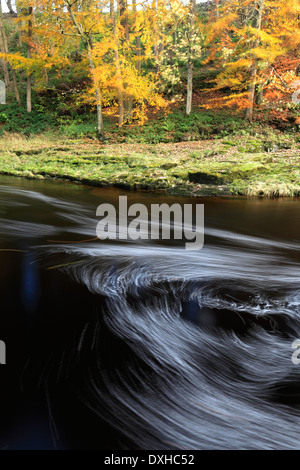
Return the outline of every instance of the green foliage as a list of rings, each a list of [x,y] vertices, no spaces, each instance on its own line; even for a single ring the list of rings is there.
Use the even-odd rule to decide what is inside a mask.
[[[136,127],[133,129],[125,128],[119,133],[117,137],[119,141],[129,141],[145,143],[175,142],[193,140],[200,140],[210,138],[217,138],[224,137],[228,135],[238,135],[241,131],[246,135],[256,127],[249,124],[243,120],[233,116],[227,111],[218,112],[202,110],[192,113],[187,117],[182,110],[178,110],[166,116],[147,123],[142,127]]]
[[[8,105],[0,105],[0,121],[2,125],[1,130],[1,135],[5,132],[18,133],[27,135],[34,134],[38,134],[48,130],[54,123],[53,118],[50,114],[44,113],[34,109],[31,113],[27,113],[26,106],[19,106],[15,103]]]
[[[8,117],[6,113],[5,112],[1,112],[0,115],[0,123],[4,123],[8,121]]]
[[[96,133],[95,122],[79,122],[75,120],[63,123],[59,126],[59,133],[64,136],[72,138],[77,137],[91,136],[95,136]]]

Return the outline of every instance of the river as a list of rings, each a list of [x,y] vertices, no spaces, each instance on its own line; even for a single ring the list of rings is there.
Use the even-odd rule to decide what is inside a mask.
[[[300,403],[300,366],[292,362],[293,342],[300,337],[300,199],[186,198],[143,192],[127,193],[120,189],[93,188],[74,184],[4,177],[0,177],[0,288],[1,298],[0,339],[6,344],[6,364],[0,366],[0,449],[299,449]],[[186,250],[181,240],[99,240],[96,236],[98,204],[108,203],[117,207],[119,195],[126,195],[130,204],[141,203],[148,207],[155,203],[204,204],[204,247],[198,250]]]

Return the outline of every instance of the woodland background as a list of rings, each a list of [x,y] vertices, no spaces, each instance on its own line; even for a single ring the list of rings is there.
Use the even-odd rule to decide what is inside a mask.
[[[115,1],[83,0],[19,0],[15,2],[2,0],[0,16],[0,53],[2,77],[6,84],[7,94],[5,105],[0,105],[0,134],[6,145],[0,164],[1,173],[43,177],[63,177],[100,184],[109,183],[148,188],[183,188],[203,192],[205,186],[213,194],[221,191],[245,194],[294,195],[299,193],[300,67],[300,0],[214,0],[199,2],[192,0]],[[108,153],[108,162],[94,158],[94,165],[86,169],[86,159],[76,160],[72,145],[98,145],[120,145],[114,149],[100,150]],[[64,153],[46,165],[42,149],[53,149],[53,139],[70,146],[70,154]],[[162,149],[161,144],[169,145],[151,165],[151,179],[148,174],[150,157]],[[248,183],[254,173],[259,175],[255,190]],[[42,156],[24,160],[24,151]],[[157,175],[155,168],[165,164],[164,173]],[[125,149],[129,144],[141,144],[139,148]],[[95,154],[96,149],[90,147],[87,154]],[[148,145],[136,159],[143,145]],[[113,171],[104,175],[114,163]],[[271,178],[272,184],[265,181],[264,177]],[[159,145],[150,151],[149,145]],[[119,170],[123,176],[116,178]],[[101,177],[97,172],[102,167]],[[138,167],[138,171],[129,176]]]

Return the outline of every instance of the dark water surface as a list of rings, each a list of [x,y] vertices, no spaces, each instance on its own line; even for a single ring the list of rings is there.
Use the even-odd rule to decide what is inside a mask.
[[[0,339],[6,343],[8,364],[0,366],[0,449],[298,449],[300,422],[300,366],[292,363],[292,342],[300,337],[300,199],[265,200],[237,198],[225,199],[185,199],[147,193],[128,193],[115,189],[98,189],[76,185],[0,177]],[[150,240],[124,241],[96,240],[96,209],[99,204],[110,203],[117,207],[119,195],[128,195],[128,204],[137,203],[205,203],[205,245],[200,251],[186,251],[182,241]]]

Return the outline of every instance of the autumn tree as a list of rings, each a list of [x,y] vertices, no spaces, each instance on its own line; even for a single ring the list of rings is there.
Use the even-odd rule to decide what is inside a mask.
[[[97,65],[97,73],[106,93],[110,93],[112,99],[115,92],[118,103],[118,125],[120,129],[127,122],[131,122],[134,118],[142,124],[146,118],[147,105],[158,107],[165,106],[165,102],[157,91],[154,74],[143,70],[142,63],[150,59],[152,55],[152,40],[148,6],[138,8],[135,2],[130,9],[126,1],[117,1],[115,10],[114,5],[110,5],[110,30],[108,21],[105,37],[102,41],[96,44],[95,51],[95,58]],[[144,41],[140,38],[142,30]]]
[[[192,109],[193,77],[194,64],[196,60],[201,58],[201,46],[203,38],[200,21],[196,14],[196,0],[189,0],[188,5],[179,0],[173,0],[170,2],[160,2],[157,9],[157,21],[159,32],[159,44],[160,54],[155,58],[158,62],[158,73],[161,83],[163,92],[172,94],[175,88],[185,79],[184,74],[187,78],[187,83],[186,114],[190,114]]]
[[[219,5],[219,16],[211,24],[206,40],[212,44],[210,56],[207,61],[220,62],[221,68],[215,89],[228,88],[232,92],[222,99],[223,105],[236,106],[241,109],[245,108],[247,119],[252,120],[254,105],[267,82],[275,60],[279,57],[287,53],[291,46],[293,33],[299,28],[296,17],[299,13],[299,2],[294,0],[279,0],[275,1],[267,0],[246,0],[242,2],[238,0],[229,0]],[[218,104],[218,100],[212,100],[211,106]]]

